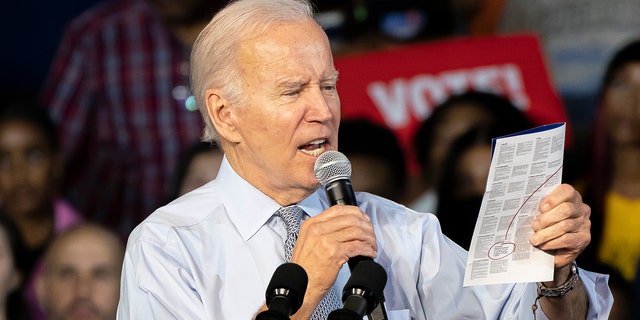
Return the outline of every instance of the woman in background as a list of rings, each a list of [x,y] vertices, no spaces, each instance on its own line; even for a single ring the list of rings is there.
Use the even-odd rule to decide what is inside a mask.
[[[33,278],[39,271],[39,262],[49,243],[56,233],[82,220],[81,216],[59,195],[59,186],[63,177],[62,162],[54,127],[46,111],[28,97],[6,97],[0,110],[0,207],[18,228],[25,247],[17,257],[19,264],[24,272],[26,284],[25,290],[26,298],[33,319],[43,319],[35,297]]]
[[[640,257],[640,175],[640,39],[628,44],[616,52],[608,64],[601,88],[599,108],[591,134],[592,148],[587,158],[591,163],[584,175],[585,187],[585,200],[592,208],[592,243],[580,258],[584,266],[590,268],[589,264],[597,266],[603,264],[612,268],[619,272],[627,283],[633,282],[638,276],[636,271]],[[636,319],[640,314],[633,314]]]

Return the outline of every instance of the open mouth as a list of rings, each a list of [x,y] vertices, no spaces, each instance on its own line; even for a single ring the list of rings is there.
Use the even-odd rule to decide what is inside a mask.
[[[300,147],[299,146],[299,150],[306,154],[313,156],[318,156],[324,152],[327,146],[326,139],[320,139],[312,141],[311,142]]]

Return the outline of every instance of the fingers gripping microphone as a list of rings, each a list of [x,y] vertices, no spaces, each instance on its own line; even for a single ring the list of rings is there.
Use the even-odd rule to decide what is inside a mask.
[[[331,205],[357,205],[354,192],[350,180],[352,171],[350,162],[346,156],[340,152],[336,151],[327,151],[319,156],[314,165],[314,172],[316,177],[320,183],[325,189],[328,199]],[[363,260],[371,259],[366,257],[359,256],[349,259],[349,266],[352,271],[357,263]]]
[[[344,303],[343,309],[334,310],[328,315],[328,320],[361,320],[365,314],[371,314],[382,299],[382,293],[387,280],[387,276],[385,270],[378,264],[372,260],[366,260],[357,264],[344,288],[342,299]]]
[[[284,263],[275,270],[266,291],[266,302],[269,310],[264,311],[257,315],[256,320],[289,320],[289,316],[295,314],[301,306],[305,295],[308,282],[308,277],[306,272],[300,265],[293,263]]]

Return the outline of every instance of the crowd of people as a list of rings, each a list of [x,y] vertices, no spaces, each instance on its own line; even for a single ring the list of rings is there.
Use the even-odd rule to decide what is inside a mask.
[[[455,37],[547,28],[535,21],[517,21],[518,11],[534,5],[515,0],[439,1],[352,1],[256,0],[218,1],[103,0],[69,22],[42,87],[25,89],[3,88],[0,115],[0,283],[0,319],[65,319],[87,315],[110,319],[136,319],[153,313],[158,318],[221,319],[252,318],[265,309],[264,290],[277,265],[291,261],[303,266],[309,276],[308,289],[296,318],[327,319],[319,310],[340,291],[350,274],[346,261],[355,256],[371,258],[383,266],[389,277],[384,293],[390,317],[455,318],[470,314],[482,318],[531,317],[531,303],[540,305],[537,317],[630,319],[640,317],[640,236],[640,166],[640,39],[640,29],[632,29],[592,44],[584,33],[575,48],[540,31],[552,61],[552,71],[576,133],[565,163],[572,166],[561,187],[551,193],[530,242],[555,254],[555,278],[542,286],[559,287],[572,277],[572,265],[577,262],[580,280],[562,299],[537,296],[536,283],[461,287],[470,239],[484,192],[491,154],[490,139],[531,128],[535,123],[507,97],[495,92],[470,90],[453,95],[437,105],[414,133],[411,153],[403,149],[394,131],[377,118],[340,119],[339,82],[333,58]],[[314,160],[326,150],[340,150],[351,160],[353,189],[357,192],[358,207],[331,206],[312,171]],[[578,91],[564,74],[573,69],[561,52],[587,46],[598,47],[599,56],[588,63],[602,69],[598,88],[581,83]],[[291,256],[284,253],[290,231],[276,211],[291,207],[301,210]],[[597,35],[599,39],[632,22],[622,18]],[[621,0],[606,11],[613,16],[629,6]],[[573,2],[568,0],[557,9],[569,10]],[[234,288],[256,286],[250,293]]]

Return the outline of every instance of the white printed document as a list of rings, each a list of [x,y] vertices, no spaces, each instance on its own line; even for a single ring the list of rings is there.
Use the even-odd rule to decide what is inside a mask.
[[[549,281],[553,279],[554,265],[554,256],[530,245],[529,238],[533,232],[531,222],[540,212],[539,205],[544,196],[561,184],[566,123],[557,123],[539,127],[511,135],[493,139],[493,151],[487,184],[470,246],[465,275],[464,286],[507,283]]]

